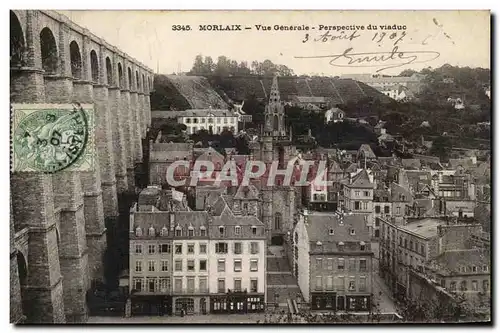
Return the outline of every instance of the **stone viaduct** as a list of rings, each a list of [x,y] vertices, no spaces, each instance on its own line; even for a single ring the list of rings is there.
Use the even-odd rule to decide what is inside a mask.
[[[11,173],[11,207],[10,230],[11,322],[46,323],[85,322],[87,318],[86,294],[92,281],[103,279],[103,254],[106,248],[106,220],[118,218],[118,201],[121,195],[135,193],[134,169],[142,163],[142,141],[151,122],[149,96],[154,76],[153,71],[55,11],[33,10],[12,10],[10,14],[10,93],[11,103],[90,103],[94,105],[96,120],[95,137],[97,156],[95,170],[90,172],[61,172],[53,174],[33,173]]]

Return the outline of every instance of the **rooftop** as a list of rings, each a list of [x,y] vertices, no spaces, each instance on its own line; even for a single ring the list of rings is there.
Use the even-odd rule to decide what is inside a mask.
[[[438,230],[438,226],[446,224],[444,220],[427,218],[420,220],[411,222],[401,227],[401,229],[418,235],[424,238],[431,238],[437,236]]]

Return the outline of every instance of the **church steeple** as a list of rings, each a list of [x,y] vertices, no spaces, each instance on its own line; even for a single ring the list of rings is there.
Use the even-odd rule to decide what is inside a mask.
[[[278,84],[278,77],[274,75],[269,96],[269,101],[265,109],[265,116],[264,135],[268,136],[277,137],[282,137],[286,136],[286,134],[284,106],[280,98],[280,94]]]
[[[276,74],[273,78],[273,80],[270,93],[269,103],[280,103],[280,96],[278,84],[278,77]]]

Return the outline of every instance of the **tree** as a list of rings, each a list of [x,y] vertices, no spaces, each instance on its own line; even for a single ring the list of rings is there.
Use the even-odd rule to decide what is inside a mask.
[[[406,69],[402,71],[399,75],[399,76],[404,77],[409,77],[416,73],[417,73],[417,71],[410,69]]]
[[[204,73],[204,69],[203,56],[200,54],[196,56],[195,59],[193,66],[191,70],[191,74],[198,75],[203,75]]]
[[[218,59],[217,64],[214,71],[214,74],[220,76],[228,76],[230,73],[230,66],[231,62],[230,61],[227,57],[223,56],[219,56]]]
[[[204,65],[204,69],[203,73],[206,74],[211,74],[214,70],[216,66],[215,65],[212,58],[210,56],[206,56],[208,57],[205,57]]]

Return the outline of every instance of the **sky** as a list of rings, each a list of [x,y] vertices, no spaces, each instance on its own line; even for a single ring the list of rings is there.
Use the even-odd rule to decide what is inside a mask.
[[[189,71],[196,55],[211,56],[215,62],[218,56],[223,55],[239,62],[268,59],[275,63],[285,65],[293,69],[296,74],[316,74],[333,76],[347,74],[373,73],[381,69],[380,74],[395,75],[408,68],[419,70],[428,66],[435,68],[447,63],[456,66],[464,66],[490,68],[490,13],[486,11],[138,11],[58,11],[154,70],[164,74]],[[390,56],[396,46],[396,52],[404,52],[403,58],[419,59],[410,64],[389,60],[391,64],[398,63],[398,67],[383,69],[388,66],[372,67],[375,63],[381,65],[388,62],[369,61],[370,67],[360,67],[360,62],[348,67],[338,67],[349,64],[345,58],[330,64],[331,58],[321,58],[325,55],[340,55],[350,48],[352,54],[362,53],[369,57],[385,55]],[[346,26],[357,31],[354,39],[330,39],[336,36],[349,37],[354,30],[329,31],[329,39],[324,43],[320,37],[327,31],[319,31],[320,26]],[[242,25],[243,31],[199,31],[199,25]],[[309,31],[274,31],[274,25],[292,26],[309,26]],[[172,31],[175,25],[190,25],[191,31]],[[271,26],[271,31],[258,31],[255,25]],[[406,27],[401,30],[391,30],[381,25]],[[378,26],[378,30],[368,29],[369,25]],[[319,58],[298,58],[296,57],[319,57]],[[253,29],[245,30],[246,25]]]

